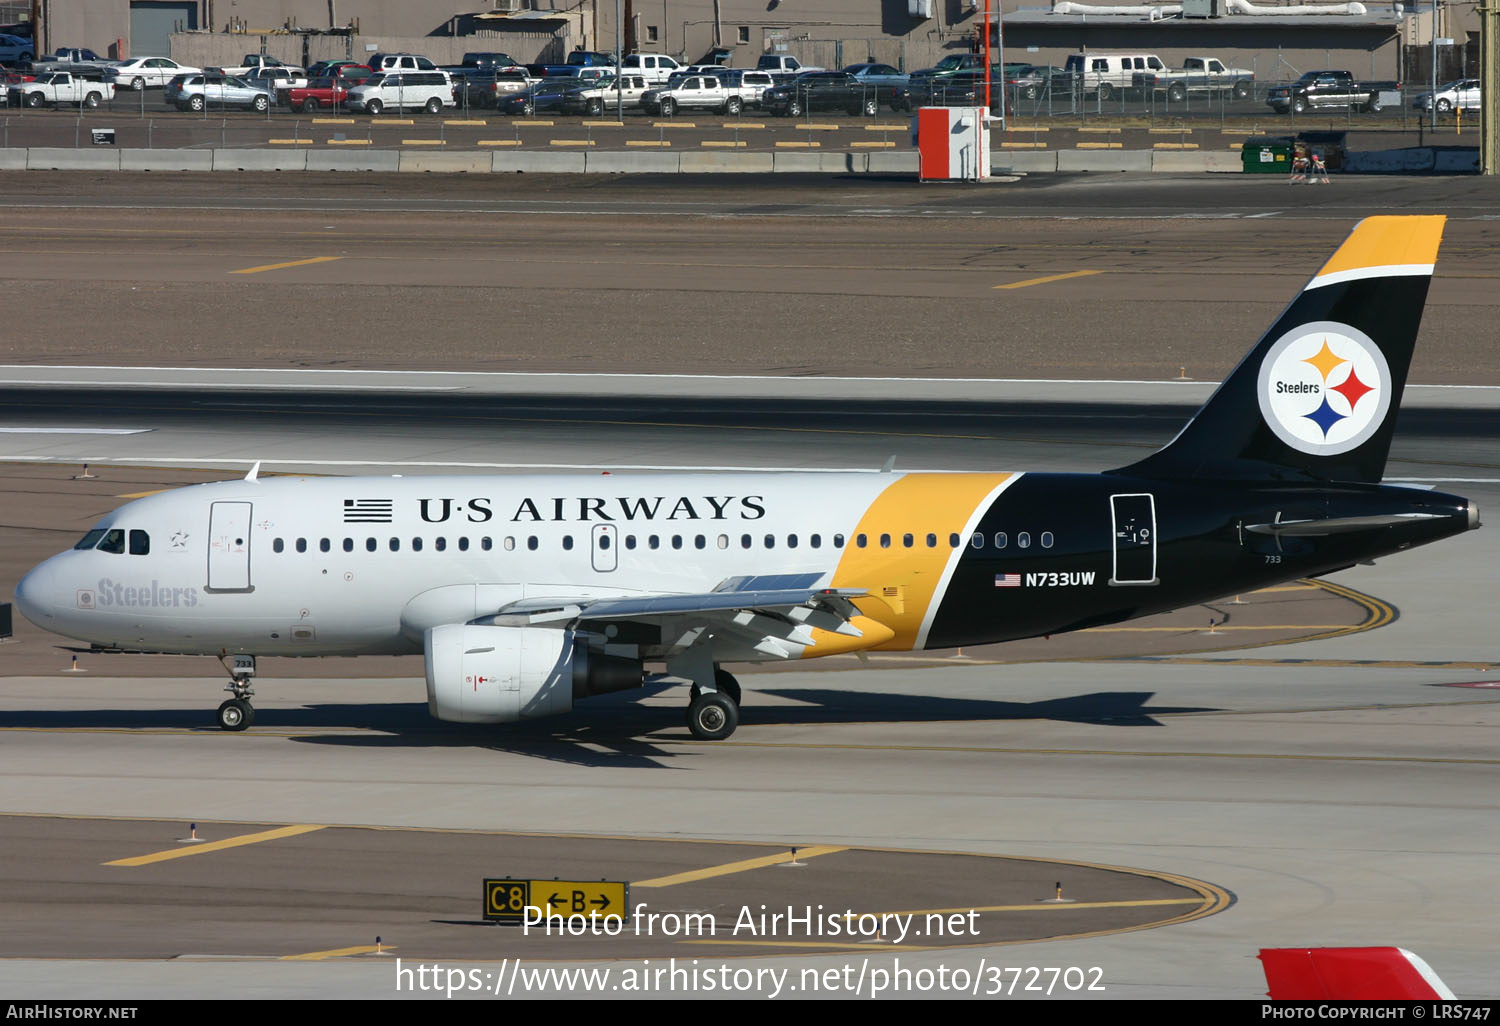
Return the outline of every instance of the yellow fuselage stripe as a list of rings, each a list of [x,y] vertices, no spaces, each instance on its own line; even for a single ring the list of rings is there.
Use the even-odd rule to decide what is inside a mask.
[[[909,474],[899,477],[874,500],[847,541],[831,584],[835,588],[865,588],[871,595],[855,601],[863,613],[893,630],[894,637],[874,648],[903,651],[914,649],[930,605],[942,597],[936,593],[949,562],[960,558],[969,541],[962,535],[978,505],[1012,474]],[[961,534],[957,548],[950,545],[950,534]],[[937,545],[929,548],[926,535],[935,533]],[[905,536],[912,535],[912,546],[906,547]],[[861,535],[866,541],[862,548],[858,543]]]

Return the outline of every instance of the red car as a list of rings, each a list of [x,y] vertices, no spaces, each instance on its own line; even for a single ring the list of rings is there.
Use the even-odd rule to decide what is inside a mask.
[[[339,77],[322,77],[310,79],[306,87],[297,87],[287,90],[287,100],[292,110],[298,112],[337,108],[345,103],[348,91],[370,76],[370,69],[364,66],[347,66],[339,69]]]

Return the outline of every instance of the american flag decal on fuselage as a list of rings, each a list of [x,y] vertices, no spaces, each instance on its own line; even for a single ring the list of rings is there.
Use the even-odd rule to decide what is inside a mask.
[[[999,574],[995,576],[994,584],[996,588],[1021,587],[1021,576],[1017,573]]]
[[[394,499],[344,499],[343,504],[343,523],[389,523],[393,522]]]

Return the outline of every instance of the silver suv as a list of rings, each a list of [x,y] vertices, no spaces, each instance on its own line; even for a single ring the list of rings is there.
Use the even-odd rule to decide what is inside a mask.
[[[379,74],[349,90],[345,103],[352,110],[375,115],[388,108],[396,110],[422,109],[431,114],[438,114],[443,108],[455,106],[452,81],[448,74],[440,70]]]

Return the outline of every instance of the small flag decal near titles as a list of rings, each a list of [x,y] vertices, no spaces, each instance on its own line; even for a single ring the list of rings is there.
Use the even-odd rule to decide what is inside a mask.
[[[1021,586],[1021,576],[1017,573],[999,574],[995,576],[994,586],[998,588],[1012,588]]]

